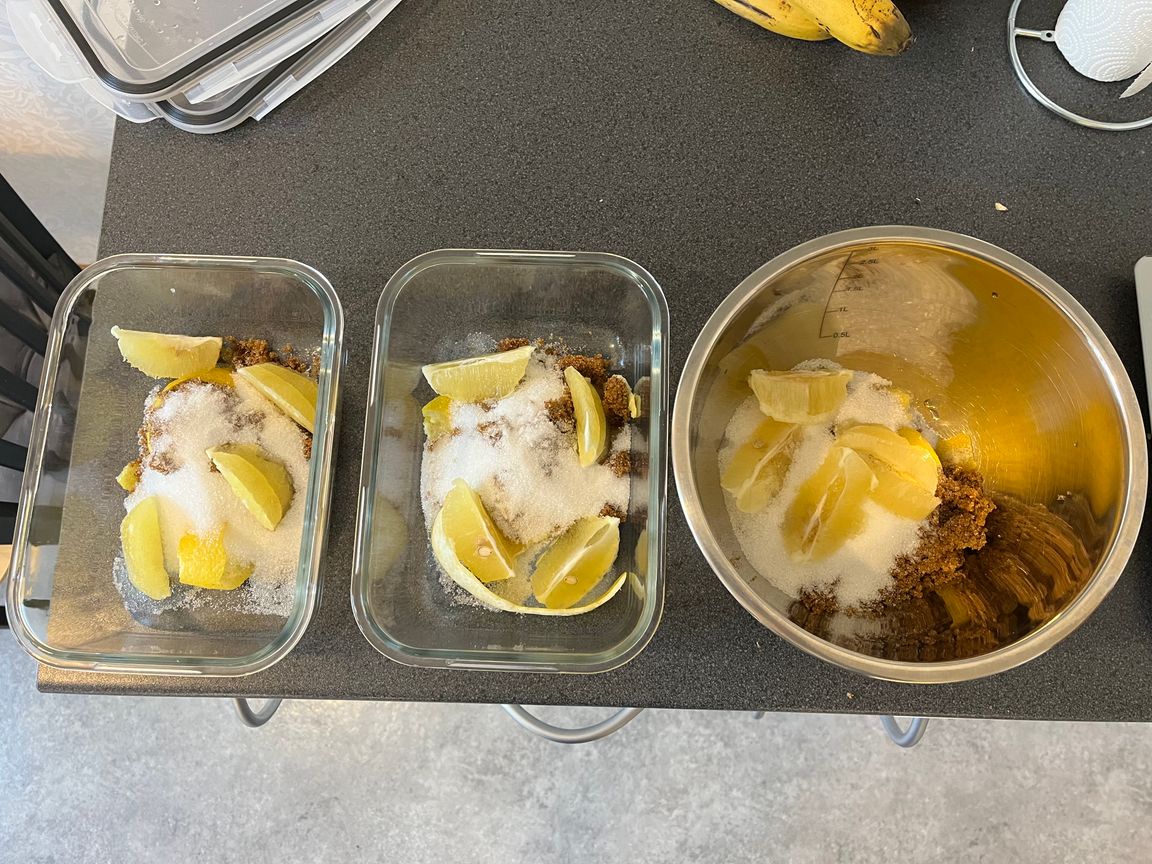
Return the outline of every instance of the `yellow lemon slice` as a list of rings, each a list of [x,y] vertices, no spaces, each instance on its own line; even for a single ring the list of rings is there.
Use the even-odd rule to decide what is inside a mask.
[[[121,539],[128,576],[133,586],[153,600],[161,600],[170,596],[171,592],[168,574],[164,565],[164,554],[157,499],[149,497],[137,503],[123,519],[120,527]]]
[[[318,391],[316,382],[306,376],[275,363],[262,363],[237,369],[235,374],[250,384],[286,415],[309,432],[313,433]]]
[[[581,518],[559,536],[538,559],[532,577],[532,588],[537,600],[552,609],[567,609],[577,604],[610,570],[617,556],[619,545],[619,518],[605,516]]]
[[[126,492],[130,494],[135,490],[138,484],[140,464],[139,460],[135,460],[125,465],[116,478],[117,484]]]
[[[243,584],[253,572],[254,565],[250,563],[240,563],[229,560],[223,542],[223,531],[218,531],[207,535],[185,534],[178,543],[179,581],[184,584],[214,590],[233,590]]]
[[[965,465],[973,465],[977,462],[975,443],[971,435],[963,432],[958,432],[940,439],[937,445],[937,452],[940,458],[952,464]]]
[[[923,455],[934,464],[937,470],[941,469],[942,465],[940,458],[936,451],[923,435],[917,429],[910,427],[905,427],[898,430],[898,434],[914,447],[918,449]]]
[[[584,468],[597,463],[603,456],[607,447],[607,432],[606,419],[601,399],[589,380],[578,372],[574,367],[568,366],[564,371],[564,376],[569,388],[573,402],[576,425],[578,463]]]
[[[451,408],[452,400],[446,396],[437,396],[422,407],[423,427],[428,440],[433,441],[452,431]]]
[[[506,539],[491,519],[479,495],[462,480],[456,479],[445,499],[438,518],[442,521],[445,534],[452,543],[457,557],[468,570],[484,584],[508,579],[514,576],[515,547]]]
[[[796,438],[795,433],[800,427],[796,424],[784,423],[768,418],[760,423],[749,438],[738,448],[721,479],[721,486],[734,495],[738,508],[744,512],[752,513],[761,511],[780,490],[791,460],[791,454]]]
[[[121,355],[126,362],[145,374],[155,378],[177,378],[215,366],[219,359],[222,342],[221,337],[197,337],[130,330],[113,327],[110,332],[117,340]]]
[[[233,387],[232,371],[217,366],[181,376],[170,382],[163,388],[162,392],[171,392],[187,382],[192,381],[214,384],[225,387]]]
[[[422,371],[430,386],[440,395],[462,402],[479,402],[500,399],[511,393],[523,377],[534,350],[533,346],[528,345],[509,351],[424,366]]]
[[[158,409],[163,403],[166,395],[191,381],[215,384],[225,387],[233,387],[232,373],[226,369],[218,367],[215,367],[198,372],[184,375],[169,382],[160,392],[151,403],[150,409]]]
[[[523,614],[546,616],[572,616],[590,612],[612,599],[627,581],[629,574],[623,573],[600,595],[585,605],[563,609],[552,609],[544,607],[531,607],[509,601],[495,593],[469,571],[461,562],[452,543],[445,533],[441,512],[434,521],[430,539],[434,556],[447,575],[460,587],[489,607],[497,610]]]
[[[847,386],[852,374],[846,370],[832,371],[803,371],[775,372],[755,369],[749,376],[749,384],[756,396],[762,412],[767,416],[785,423],[811,424],[825,422],[834,416],[846,398]]]
[[[880,462],[875,462],[870,464],[877,480],[870,495],[876,502],[894,514],[915,521],[921,521],[933,512],[941,502],[934,494],[907,476]]]
[[[259,446],[248,444],[234,444],[211,448],[205,453],[249,512],[268,530],[274,530],[289,508],[293,492],[291,478],[283,465],[268,458],[267,454]]]
[[[883,426],[874,424],[860,424],[841,430],[835,440],[838,445],[853,449],[870,463],[881,462],[893,470],[905,476],[927,491],[934,494],[939,481],[940,461],[933,449],[917,430],[909,428],[896,432]]]
[[[783,526],[784,546],[795,561],[817,561],[827,558],[864,529],[866,520],[863,506],[872,488],[873,473],[864,460],[854,450],[834,446],[819,469],[801,485],[786,511]]]

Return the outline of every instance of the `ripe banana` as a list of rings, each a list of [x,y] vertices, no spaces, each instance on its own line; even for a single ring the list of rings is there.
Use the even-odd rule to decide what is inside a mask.
[[[829,31],[820,25],[788,0],[715,0],[726,8],[770,31],[793,38],[810,41],[818,41],[831,38]]]
[[[903,16],[891,0],[791,0],[794,4],[838,40],[852,48],[869,54],[894,55],[902,53],[908,46],[911,40],[911,31]]]

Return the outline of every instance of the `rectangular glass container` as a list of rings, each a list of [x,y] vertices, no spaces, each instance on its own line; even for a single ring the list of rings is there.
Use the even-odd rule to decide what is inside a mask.
[[[120,255],[104,259],[81,271],[62,295],[53,317],[21,494],[7,602],[11,628],[24,648],[40,662],[61,668],[154,674],[244,675],[265,669],[286,655],[302,636],[320,597],[320,569],[329,508],[343,320],[339,301],[327,278],[312,268],[286,259],[140,255]],[[113,324],[133,330],[265,338],[274,344],[320,349],[317,410],[293,607],[287,616],[226,611],[213,605],[138,617],[130,615],[113,581],[113,561],[119,550],[119,524],[124,515],[123,494],[113,480],[134,449],[145,399],[153,383],[122,361],[110,329]]]
[[[388,658],[416,666],[544,672],[601,672],[620,666],[642,651],[658,625],[663,603],[663,558],[665,519],[667,389],[664,368],[668,311],[663,293],[651,275],[629,259],[601,253],[441,250],[420,255],[402,267],[387,283],[378,307],[365,433],[352,594],[354,614],[365,637]],[[420,373],[422,365],[462,357],[455,346],[477,331],[489,336],[560,337],[575,351],[604,354],[642,396],[643,413],[633,432],[632,464],[648,466],[632,475],[628,516],[622,524],[618,568],[637,574],[607,605],[575,617],[530,616],[455,604],[439,580],[421,505],[420,474],[424,440],[420,407],[435,395]]]

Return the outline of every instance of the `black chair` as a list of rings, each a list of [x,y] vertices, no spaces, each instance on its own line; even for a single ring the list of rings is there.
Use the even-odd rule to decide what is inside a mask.
[[[58,298],[67,285],[80,269],[54,239],[4,179],[0,176],[0,551],[6,568],[14,531],[20,479],[26,463],[29,427],[37,396],[37,388],[47,343],[47,329]],[[7,625],[3,602],[0,598],[0,626]]]

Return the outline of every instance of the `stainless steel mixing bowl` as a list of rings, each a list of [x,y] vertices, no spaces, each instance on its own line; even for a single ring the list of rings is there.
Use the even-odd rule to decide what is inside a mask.
[[[1067,292],[1030,264],[990,244],[950,232],[911,227],[879,227],[835,233],[793,248],[752,273],[724,300],[702,330],[686,362],[677,393],[671,432],[675,480],[688,523],[708,562],[734,597],[763,624],[801,649],[840,666],[882,679],[920,683],[952,682],[995,674],[1038,656],[1067,636],[1096,608],[1118,579],[1137,535],[1147,490],[1147,452],[1139,407],[1125,369],[1101,329]],[[732,529],[719,482],[717,455],[731,412],[747,396],[746,375],[751,368],[786,368],[811,358],[831,358],[848,368],[878,373],[912,394],[924,418],[975,462],[988,488],[1011,502],[1043,505],[1058,515],[1064,553],[1041,545],[1031,554],[1021,540],[1023,564],[1012,591],[1045,596],[1032,604],[990,594],[998,620],[991,637],[965,641],[950,633],[970,626],[932,597],[915,614],[935,618],[938,632],[916,645],[905,639],[909,616],[864,622],[839,614],[816,621],[745,561]]]

